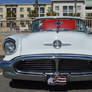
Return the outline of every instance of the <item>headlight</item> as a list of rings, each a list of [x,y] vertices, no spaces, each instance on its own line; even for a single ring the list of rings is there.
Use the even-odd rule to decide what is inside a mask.
[[[15,40],[11,38],[6,38],[8,39],[5,39],[3,46],[4,51],[6,55],[10,55],[14,53],[16,49],[16,47]]]

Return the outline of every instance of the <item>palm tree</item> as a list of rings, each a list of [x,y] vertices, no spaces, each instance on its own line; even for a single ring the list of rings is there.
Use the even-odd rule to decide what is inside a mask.
[[[35,10],[31,10],[29,13],[29,17],[32,18],[36,17],[36,11]]]
[[[35,6],[36,18],[38,15],[38,0],[35,0]]]
[[[56,16],[56,11],[55,13],[52,9],[51,11],[48,11],[46,15],[49,16]]]
[[[77,14],[77,0],[75,0],[75,17]]]

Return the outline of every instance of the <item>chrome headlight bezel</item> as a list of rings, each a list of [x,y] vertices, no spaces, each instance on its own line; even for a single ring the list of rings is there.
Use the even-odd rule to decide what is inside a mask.
[[[6,38],[3,43],[3,49],[6,55],[11,55],[15,53],[16,49],[16,41],[12,38]]]

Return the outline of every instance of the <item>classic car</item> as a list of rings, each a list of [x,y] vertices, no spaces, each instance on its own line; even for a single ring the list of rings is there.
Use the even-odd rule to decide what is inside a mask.
[[[85,22],[83,19],[76,17],[55,17],[49,16],[51,17],[39,17],[33,20],[31,27],[31,32],[29,33],[25,33],[17,34],[7,37],[3,42],[3,47],[5,54],[5,56],[2,62],[0,62],[0,68],[3,69],[3,75],[8,78],[10,78],[16,80],[22,80],[41,81],[46,82],[50,85],[65,85],[69,82],[76,81],[87,81],[92,80],[92,35],[90,34],[88,34],[86,27]]]

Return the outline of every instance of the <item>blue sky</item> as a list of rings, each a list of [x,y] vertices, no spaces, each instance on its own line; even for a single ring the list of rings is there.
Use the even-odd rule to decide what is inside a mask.
[[[34,1],[36,0],[0,0],[0,4],[34,4]],[[52,2],[49,0],[38,0],[39,4],[45,4],[43,3],[47,4],[50,4]]]
[[[34,4],[34,1],[36,0],[0,0],[0,4],[2,5],[9,4]],[[45,4],[43,3],[47,4],[51,4],[51,0],[38,0],[39,4]],[[87,5],[92,5],[91,1],[92,1],[92,0],[85,0],[87,1],[87,3],[86,1]]]

